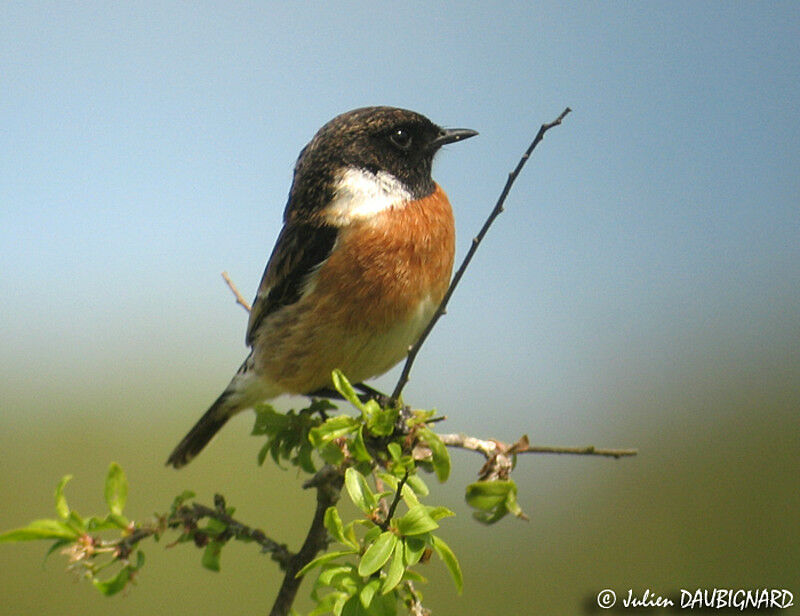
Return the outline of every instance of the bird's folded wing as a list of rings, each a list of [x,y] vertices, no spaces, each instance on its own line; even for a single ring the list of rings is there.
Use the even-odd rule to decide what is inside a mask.
[[[246,338],[247,345],[252,345],[256,332],[270,314],[283,307],[295,303],[303,296],[309,277],[329,256],[335,244],[338,230],[332,226],[303,223],[286,223],[281,232],[268,262],[250,312]]]

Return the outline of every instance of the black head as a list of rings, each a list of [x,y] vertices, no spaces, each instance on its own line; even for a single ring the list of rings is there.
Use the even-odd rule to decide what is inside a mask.
[[[301,153],[295,167],[293,184],[285,215],[310,215],[321,210],[332,198],[334,187],[340,173],[346,168],[356,168],[375,174],[385,171],[397,179],[414,198],[425,197],[435,189],[431,174],[433,157],[441,146],[475,136],[477,132],[467,129],[442,129],[417,112],[391,107],[366,107],[347,112],[334,118],[322,127]]]

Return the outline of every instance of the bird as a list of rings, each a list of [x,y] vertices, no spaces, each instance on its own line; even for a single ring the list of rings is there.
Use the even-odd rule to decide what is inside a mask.
[[[383,374],[403,359],[431,320],[449,285],[455,252],[454,216],[446,192],[431,178],[432,161],[441,147],[479,134],[466,128],[442,128],[418,112],[387,106],[357,108],[339,115],[323,125],[302,150],[296,162],[282,225],[252,305],[245,337],[251,351],[225,389],[170,454],[166,464],[180,469],[197,455],[234,414],[284,394],[311,395],[331,389],[331,373],[338,368],[354,384]]]

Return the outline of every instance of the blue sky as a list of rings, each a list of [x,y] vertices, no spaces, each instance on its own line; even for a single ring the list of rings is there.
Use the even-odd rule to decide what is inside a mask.
[[[326,120],[356,106],[384,104],[415,109],[443,126],[476,128],[481,136],[445,148],[435,161],[434,176],[449,194],[455,210],[460,259],[539,125],[572,108],[564,124],[548,133],[521,176],[418,361],[405,392],[407,403],[437,408],[449,418],[438,428],[513,441],[526,432],[534,444],[640,448],[635,459],[522,457],[514,474],[530,524],[507,520],[487,531],[472,521],[462,495],[482,461],[458,451],[442,502],[457,511],[446,530],[465,571],[465,595],[456,599],[448,582],[425,587],[435,613],[519,612],[519,602],[531,601],[530,613],[574,613],[602,588],[782,587],[791,588],[798,560],[800,347],[800,5],[795,2],[635,2],[519,3],[7,2],[0,15],[0,491],[11,496],[0,510],[0,530],[50,515],[53,486],[64,473],[75,473],[69,501],[87,515],[103,507],[98,486],[110,460],[119,462],[131,478],[130,516],[147,515],[190,486],[205,503],[220,489],[241,515],[294,545],[300,538],[299,478],[272,468],[251,472],[259,444],[247,438],[251,417],[234,419],[207,451],[181,473],[162,467],[168,453],[224,386],[245,355],[245,316],[219,277],[226,269],[247,298],[253,296],[277,234],[297,153]],[[139,587],[114,605],[119,614],[262,610],[263,600],[252,588],[273,588],[278,575],[249,549],[226,558],[222,575],[200,575],[186,551],[150,549]],[[65,601],[87,614],[107,614],[108,606],[51,560],[43,571],[41,547],[4,551],[0,592],[15,613],[62,614]],[[391,389],[396,371],[375,384]]]
[[[442,125],[475,127],[481,136],[440,153],[434,175],[452,196],[462,256],[515,162],[540,125],[569,105],[575,112],[541,143],[419,362],[407,393],[420,403],[459,408],[465,420],[481,426],[481,408],[503,392],[510,427],[569,424],[603,412],[591,404],[620,384],[722,356],[771,355],[797,331],[800,279],[800,119],[800,11],[795,3],[541,3],[382,4],[378,3],[142,3],[18,3],[6,4],[0,28],[0,291],[5,303],[0,319],[0,386],[13,412],[31,414],[30,387],[46,399],[83,401],[89,388],[112,392],[148,383],[164,394],[211,400],[244,355],[244,317],[218,276],[227,269],[247,297],[252,297],[277,233],[296,155],[321,124],[342,111],[362,105],[387,104],[416,109]],[[203,409],[151,407],[154,413],[185,413],[187,425]],[[102,413],[101,396],[83,409]]]

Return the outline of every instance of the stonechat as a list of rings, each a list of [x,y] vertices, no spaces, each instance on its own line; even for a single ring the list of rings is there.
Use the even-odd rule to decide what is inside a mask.
[[[331,372],[338,367],[354,384],[382,374],[403,359],[426,327],[447,290],[453,266],[455,236],[453,215],[447,195],[431,176],[433,156],[444,145],[477,135],[470,129],[443,129],[419,113],[391,107],[366,107],[339,115],[323,126],[301,152],[295,166],[293,180],[283,218],[284,223],[265,270],[249,316],[245,341],[252,350],[224,391],[172,452],[166,463],[179,469],[197,455],[233,414],[282,394],[312,395],[331,386]]]

